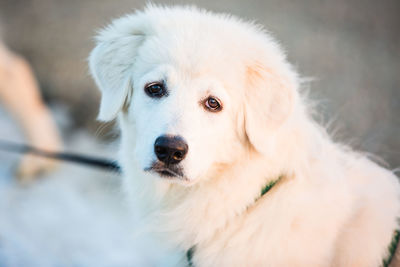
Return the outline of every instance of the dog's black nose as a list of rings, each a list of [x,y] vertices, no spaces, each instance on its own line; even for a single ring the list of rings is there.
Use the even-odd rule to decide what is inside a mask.
[[[186,155],[188,150],[188,146],[182,137],[178,136],[168,136],[164,135],[157,138],[154,145],[154,150],[157,157],[160,161],[168,165],[172,164],[176,164],[183,160]]]

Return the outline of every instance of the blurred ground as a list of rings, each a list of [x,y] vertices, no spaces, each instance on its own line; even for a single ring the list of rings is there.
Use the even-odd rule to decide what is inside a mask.
[[[400,166],[400,24],[400,2],[396,0],[358,0],[350,1],[344,0],[328,1],[320,0],[284,1],[280,0],[254,1],[227,0],[213,1],[174,1],[153,1],[162,4],[179,3],[192,3],[210,10],[228,12],[249,19],[253,19],[267,27],[287,49],[290,61],[297,67],[302,75],[316,79],[310,85],[313,97],[322,100],[319,108],[322,112],[324,121],[335,120],[334,127],[339,129],[339,139],[351,143],[356,148],[377,154],[389,162],[392,168]],[[113,18],[143,7],[145,1],[129,0],[110,1],[104,0],[72,0],[68,1],[46,0],[0,0],[0,19],[3,30],[3,37],[8,45],[25,56],[32,64],[37,74],[47,100],[65,103],[72,115],[76,125],[95,131],[100,127],[94,122],[99,95],[88,73],[86,59],[94,44],[92,40],[95,30],[105,25]]]

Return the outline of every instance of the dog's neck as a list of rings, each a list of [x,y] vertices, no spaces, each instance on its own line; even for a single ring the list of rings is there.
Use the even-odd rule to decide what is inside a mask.
[[[265,171],[259,168],[266,165],[260,164],[260,158],[255,158],[252,162],[247,162],[243,168],[243,163],[231,165],[231,168],[220,173],[215,177],[197,185],[188,188],[184,188],[179,185],[170,185],[162,199],[157,214],[155,214],[157,224],[156,228],[162,231],[166,230],[171,233],[176,244],[182,246],[185,250],[194,245],[205,241],[226,225],[231,220],[243,213],[254,204],[256,200],[260,197],[262,189],[268,184],[277,180],[279,175],[268,176],[259,174]]]

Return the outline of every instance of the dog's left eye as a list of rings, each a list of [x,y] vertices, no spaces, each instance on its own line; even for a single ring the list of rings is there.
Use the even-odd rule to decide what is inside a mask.
[[[165,95],[166,94],[166,90],[163,82],[151,82],[153,83],[146,84],[144,89],[145,89],[146,94],[151,97],[158,98],[159,98]]]
[[[217,112],[221,110],[222,108],[221,104],[219,100],[219,99],[210,96],[204,101],[204,105],[206,109],[213,112]]]

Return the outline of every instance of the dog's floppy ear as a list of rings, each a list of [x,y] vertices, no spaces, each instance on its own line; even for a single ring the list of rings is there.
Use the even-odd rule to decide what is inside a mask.
[[[289,118],[292,113],[297,100],[297,75],[286,62],[281,62],[274,68],[268,67],[259,60],[248,65],[246,71],[247,88],[245,93],[244,116],[245,123],[244,124],[247,138],[253,148],[260,153],[268,153],[271,147],[270,141],[274,135],[279,129]]]
[[[100,32],[97,38],[97,45],[90,54],[89,61],[90,70],[93,77],[102,94],[99,114],[98,119],[104,121],[109,121],[114,119],[122,108],[132,87],[131,81],[133,65],[138,48],[145,38],[145,34],[142,29],[141,25],[136,16],[132,16],[119,19],[115,21],[109,26]]]

